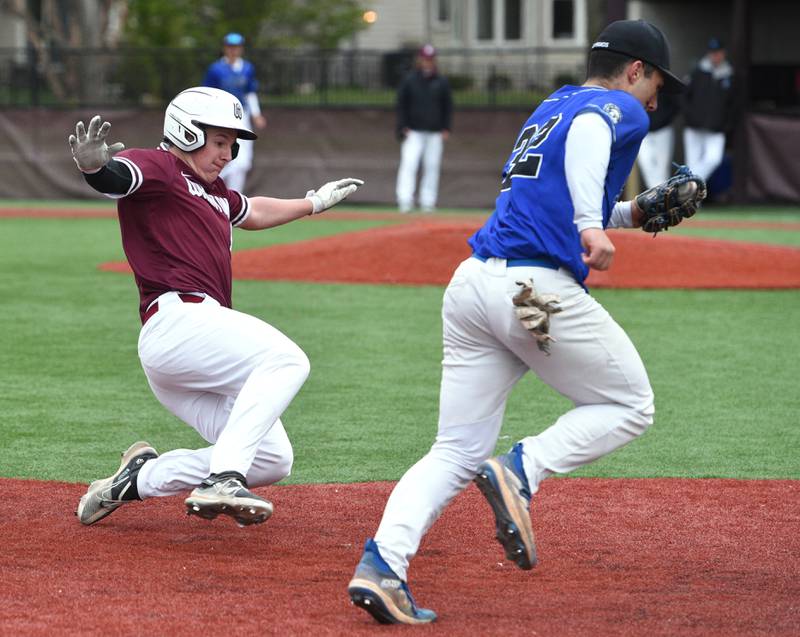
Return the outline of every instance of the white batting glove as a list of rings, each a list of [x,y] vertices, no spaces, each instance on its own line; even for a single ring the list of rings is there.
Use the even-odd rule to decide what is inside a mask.
[[[317,214],[335,205],[356,191],[358,187],[364,184],[364,180],[353,178],[346,178],[340,180],[326,183],[317,190],[311,190],[307,192],[305,198],[311,200],[313,207],[312,214]]]
[[[74,160],[81,171],[85,173],[95,173],[105,166],[114,154],[124,149],[124,144],[119,142],[107,147],[106,138],[112,125],[108,122],[101,123],[101,117],[97,115],[90,120],[87,132],[82,121],[77,122],[74,136],[70,135],[68,139]]]

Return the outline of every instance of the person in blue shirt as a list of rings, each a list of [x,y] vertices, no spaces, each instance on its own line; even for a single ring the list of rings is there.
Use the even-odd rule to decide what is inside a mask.
[[[243,106],[242,127],[261,129],[266,128],[266,119],[261,111],[258,96],[258,85],[254,65],[243,58],[245,39],[240,33],[228,33],[223,40],[223,56],[209,66],[202,84],[206,86],[224,90],[236,96]],[[253,142],[249,140],[240,140],[238,154],[235,159],[227,164],[221,174],[228,188],[243,193],[247,176],[252,166],[253,156]]]
[[[613,265],[615,248],[606,228],[641,226],[641,213],[635,201],[618,201],[648,127],[647,112],[656,110],[659,91],[680,92],[684,85],[669,69],[669,46],[662,32],[649,22],[624,20],[609,24],[590,47],[586,82],[580,86],[564,86],[545,99],[523,125],[504,168],[494,213],[468,241],[474,252],[456,270],[443,296],[443,357],[437,437],[429,453],[408,470],[392,491],[375,537],[368,540],[347,590],[352,601],[380,622],[416,624],[435,621],[436,612],[417,606],[407,585],[407,570],[423,536],[452,499],[474,480],[494,511],[497,535],[508,559],[524,570],[532,568],[537,562],[530,512],[531,499],[547,476],[573,471],[608,454],[642,434],[653,422],[654,398],[646,370],[631,340],[584,286],[590,269],[606,270]],[[573,407],[543,431],[518,441],[507,454],[493,457],[510,391],[529,370],[571,402]],[[539,315],[534,325],[520,313],[515,300],[534,299]],[[535,417],[537,405],[528,405],[529,413]]]

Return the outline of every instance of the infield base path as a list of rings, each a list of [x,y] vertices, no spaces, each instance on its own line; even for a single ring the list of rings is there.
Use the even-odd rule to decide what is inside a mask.
[[[440,613],[438,623],[422,627],[379,627],[366,613],[351,606],[345,591],[366,537],[374,532],[392,483],[271,487],[257,491],[275,502],[276,512],[266,524],[241,529],[228,519],[209,521],[184,516],[181,497],[155,499],[128,505],[92,527],[81,527],[72,513],[85,485],[4,480],[0,512],[4,539],[0,625],[7,635],[343,635],[410,634],[442,635],[675,636],[720,637],[766,635],[790,637],[800,633],[800,482],[775,480],[601,479],[550,479],[534,499],[533,519],[541,565],[523,573],[507,562],[494,538],[490,509],[473,485],[456,499],[426,537],[409,575],[417,602]]]

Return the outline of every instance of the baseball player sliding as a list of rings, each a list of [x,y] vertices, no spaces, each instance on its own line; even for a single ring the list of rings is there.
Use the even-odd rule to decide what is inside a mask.
[[[256,135],[242,123],[243,108],[237,97],[218,89],[199,87],[184,90],[170,102],[165,113],[162,142],[158,148],[125,150],[123,144],[106,145],[110,124],[95,115],[86,130],[82,121],[68,140],[75,161],[90,187],[116,200],[124,250],[139,289],[142,327],[138,343],[139,358],[153,393],[167,409],[196,430],[211,446],[199,450],[178,449],[160,455],[146,442],[133,443],[124,453],[116,474],[90,483],[75,512],[83,525],[94,524],[124,504],[151,497],[173,495],[193,488],[185,502],[189,513],[209,519],[225,513],[242,525],[265,522],[274,506],[249,488],[272,484],[289,475],[293,459],[292,448],[280,418],[309,374],[309,362],[303,351],[286,336],[262,320],[232,309],[231,247],[233,226],[253,231],[277,226],[331,207],[354,192],[363,181],[351,178],[330,182],[298,199],[247,197],[227,187],[218,174],[237,155],[238,139],[256,139]]]
[[[368,540],[348,588],[350,599],[380,622],[416,624],[435,621],[436,612],[417,606],[407,585],[407,571],[422,538],[447,505],[473,478],[493,509],[497,534],[507,558],[523,569],[531,569],[537,561],[529,507],[543,480],[554,473],[566,473],[600,458],[642,434],[653,422],[654,398],[643,363],[628,336],[583,286],[590,268],[606,270],[613,264],[614,248],[606,227],[637,227],[658,232],[694,213],[705,192],[703,182],[685,171],[666,183],[627,202],[616,202],[649,126],[646,112],[656,109],[658,91],[679,91],[683,85],[669,70],[669,51],[665,37],[655,26],[641,20],[610,23],[591,48],[586,82],[581,86],[565,86],[546,98],[524,124],[505,167],[495,211],[480,230],[469,239],[474,254],[458,266],[443,298],[443,358],[438,433],[430,452],[408,470],[393,490],[374,538]],[[530,369],[575,406],[542,433],[521,439],[507,454],[489,458],[496,445],[509,392]]]

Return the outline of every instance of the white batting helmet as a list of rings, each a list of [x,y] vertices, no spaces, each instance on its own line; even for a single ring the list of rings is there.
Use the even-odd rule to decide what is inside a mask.
[[[193,87],[183,91],[174,98],[167,107],[165,113],[163,133],[165,138],[184,151],[190,152],[203,147],[206,141],[206,137],[204,127],[210,126],[236,130],[238,138],[253,140],[258,137],[254,132],[243,126],[243,107],[239,100],[232,94],[219,89],[207,87]]]

